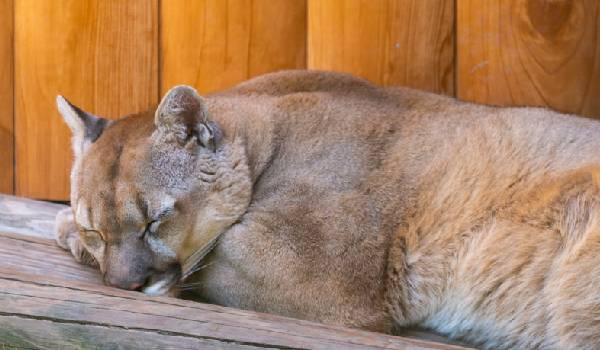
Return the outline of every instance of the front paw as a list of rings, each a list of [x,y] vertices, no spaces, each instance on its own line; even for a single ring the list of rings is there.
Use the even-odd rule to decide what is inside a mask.
[[[92,266],[97,266],[96,260],[93,257],[86,249],[82,243],[76,226],[71,208],[65,208],[57,214],[55,222],[55,238],[58,245],[62,248],[71,252],[76,261],[80,263]]]

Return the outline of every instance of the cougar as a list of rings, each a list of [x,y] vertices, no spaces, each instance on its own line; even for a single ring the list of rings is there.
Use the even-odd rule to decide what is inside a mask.
[[[191,86],[177,86],[168,91],[155,111],[109,120],[89,114],[59,96],[58,108],[72,132],[71,208],[58,216],[56,232],[59,245],[71,251],[77,260],[98,266],[107,285],[157,295],[185,290],[210,303],[387,333],[409,326],[424,327],[486,349],[600,349],[600,122],[539,108],[501,108],[461,102],[456,99],[399,87],[382,88],[347,74],[312,71],[284,71],[255,78],[226,91],[201,97]]]

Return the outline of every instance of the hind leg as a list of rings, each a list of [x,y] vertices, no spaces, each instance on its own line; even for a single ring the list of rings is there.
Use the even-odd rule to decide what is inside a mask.
[[[553,346],[560,349],[600,349],[600,170],[592,169],[580,173],[572,177],[561,186],[561,197],[560,205],[554,207],[555,217],[554,228],[562,237],[561,251],[558,253],[547,279],[546,294],[548,301],[548,337],[554,341]]]
[[[581,234],[586,237],[577,241],[575,245],[561,238],[561,233],[517,222],[496,219],[470,242],[441,301],[431,309],[435,310],[424,319],[423,326],[434,329],[453,338],[461,339],[485,349],[600,349],[600,245],[600,221]]]
[[[600,349],[600,221],[597,214],[595,219],[583,233],[584,237],[569,250],[564,251],[557,262],[557,267],[549,281],[547,288],[547,295],[549,302],[550,319],[548,326],[548,335],[554,339],[556,349]]]
[[[395,243],[390,251],[390,304],[397,323],[402,326],[418,324],[487,349],[600,349],[600,201],[600,169],[584,169],[554,178],[546,178],[539,185],[530,187],[511,198],[510,205],[498,210],[467,230],[450,230],[452,218],[442,221],[445,225],[416,226]],[[409,232],[426,232],[432,239],[411,239]],[[436,218],[443,217],[443,211]]]

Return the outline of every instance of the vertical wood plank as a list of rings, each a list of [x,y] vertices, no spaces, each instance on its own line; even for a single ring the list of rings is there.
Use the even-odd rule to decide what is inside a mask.
[[[457,44],[458,62],[457,77],[458,97],[466,100],[499,105],[527,105],[548,106],[560,111],[600,117],[600,2],[593,0],[493,0],[486,1],[469,0],[457,0]]]
[[[453,95],[454,91],[454,0],[379,0],[375,1],[359,0],[308,0],[308,68],[350,72],[368,79],[376,83],[386,85],[404,85],[430,91]]]
[[[55,105],[55,95],[61,94],[69,98],[72,102],[93,113],[112,118],[128,113],[143,110],[157,103],[158,95],[158,1],[89,0],[85,1],[70,0],[54,1],[20,0],[15,2],[16,54],[15,66],[16,100],[16,150],[17,194],[36,198],[60,200],[68,199],[69,189],[69,171],[71,164],[70,132],[57,113]]]
[[[306,68],[306,0],[238,0],[232,1],[210,0],[170,0],[161,2],[161,92],[165,92],[174,85],[181,84],[193,85],[203,93],[217,91],[234,85],[251,77],[273,71],[284,69]]]
[[[14,135],[13,112],[13,94],[14,90],[13,69],[13,61],[14,57],[13,46],[13,0],[0,0],[0,193],[14,193]]]

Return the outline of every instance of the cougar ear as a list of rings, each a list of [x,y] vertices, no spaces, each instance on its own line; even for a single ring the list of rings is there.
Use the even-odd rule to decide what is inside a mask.
[[[158,136],[165,141],[175,140],[181,145],[189,145],[194,143],[214,151],[221,135],[221,131],[216,123],[209,120],[208,112],[205,101],[198,94],[194,88],[184,85],[180,85],[172,88],[166,93],[158,107],[155,114],[155,124],[158,130]]]
[[[109,120],[89,114],[71,103],[62,96],[58,95],[56,99],[58,110],[66,123],[72,131],[72,145],[76,157],[80,156],[87,148],[92,143],[98,139],[106,127],[109,123]]]

